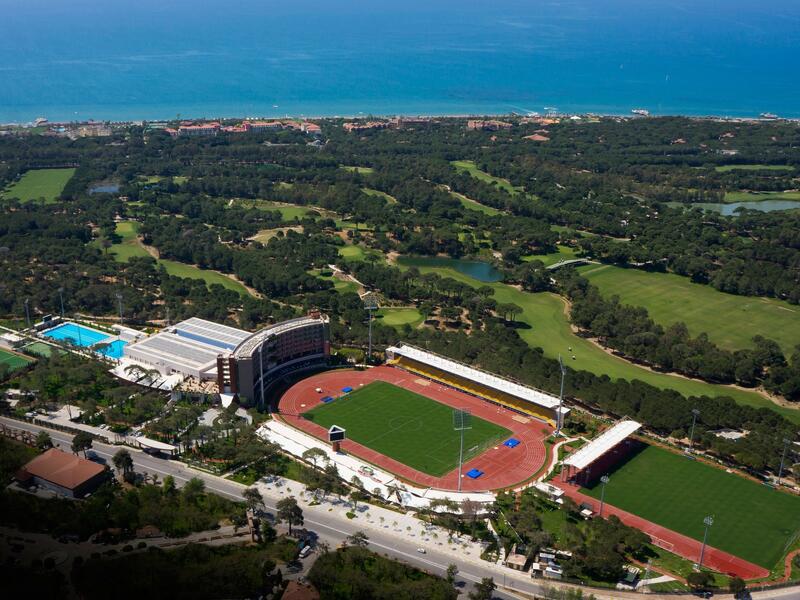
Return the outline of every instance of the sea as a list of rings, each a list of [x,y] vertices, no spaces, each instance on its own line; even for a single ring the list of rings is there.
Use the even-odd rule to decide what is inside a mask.
[[[669,114],[751,117],[764,113],[800,118],[800,0],[791,0],[261,0],[0,0],[0,123],[29,122],[40,116],[55,121],[239,117],[502,114],[509,113],[574,113],[625,114],[640,107],[656,115]]]

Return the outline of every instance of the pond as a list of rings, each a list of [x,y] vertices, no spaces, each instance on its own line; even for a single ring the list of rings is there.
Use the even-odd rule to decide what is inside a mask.
[[[96,184],[89,188],[89,194],[108,193],[118,193],[121,187],[117,184],[111,183],[102,183],[100,184]]]
[[[694,207],[700,208],[705,210],[717,212],[725,216],[735,216],[738,208],[742,208],[764,212],[800,209],[800,202],[788,200],[765,200],[757,202],[712,203],[703,203],[685,204],[677,202],[672,202],[666,203],[672,207],[678,207],[683,206],[687,208]]]
[[[419,268],[424,267],[445,268],[449,268],[474,279],[486,283],[493,283],[503,280],[503,273],[489,263],[480,261],[438,257],[416,257],[400,257],[397,262],[401,265],[409,267],[414,266]]]

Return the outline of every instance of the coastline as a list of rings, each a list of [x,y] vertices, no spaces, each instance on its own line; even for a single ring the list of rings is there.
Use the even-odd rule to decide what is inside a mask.
[[[374,111],[357,111],[283,112],[274,109],[256,113],[248,112],[223,112],[215,113],[207,111],[188,112],[184,110],[151,112],[144,110],[134,114],[124,110],[119,114],[112,114],[108,109],[98,110],[95,114],[84,111],[64,112],[64,108],[50,112],[44,108],[38,112],[27,110],[25,118],[8,118],[0,105],[0,126],[29,126],[38,118],[43,117],[51,123],[76,123],[99,122],[122,124],[134,124],[144,122],[166,122],[178,120],[191,121],[224,121],[248,119],[258,120],[285,119],[320,120],[333,120],[386,119],[395,117],[464,119],[473,118],[499,118],[513,116],[537,116],[619,118],[629,119],[654,118],[684,118],[702,120],[714,120],[756,122],[800,122],[800,114],[780,115],[776,118],[764,118],[757,112],[718,113],[708,112],[676,112],[652,110],[648,116],[634,115],[631,108],[626,112],[622,109],[610,111],[594,110],[562,110],[554,111],[518,109],[514,110],[501,110],[498,106],[492,109],[468,111],[461,110],[425,111],[404,110],[380,112]]]

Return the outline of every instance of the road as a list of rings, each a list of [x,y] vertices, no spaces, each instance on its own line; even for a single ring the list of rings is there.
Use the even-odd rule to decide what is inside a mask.
[[[374,551],[437,575],[444,575],[448,565],[455,562],[459,569],[457,580],[468,589],[485,577],[493,577],[496,583],[503,588],[495,593],[495,597],[505,599],[520,598],[511,591],[516,590],[532,595],[542,593],[542,586],[527,575],[472,557],[457,555],[420,540],[410,540],[385,526],[366,527],[345,517],[343,512],[323,504],[322,506],[304,506],[304,527],[313,531],[333,549],[355,531],[365,530],[369,537],[369,547]],[[196,477],[204,481],[207,490],[236,501],[242,501],[242,492],[246,489],[244,485],[193,469],[177,461],[157,458],[128,447],[133,459],[136,472],[156,474],[162,479],[170,474],[179,486]],[[69,453],[73,435],[0,416],[0,421],[9,426],[34,432],[47,430],[55,444]],[[289,482],[285,490],[280,491],[260,486],[267,511],[275,513],[275,502],[292,488],[299,491],[304,486],[296,482]],[[784,600],[800,600],[800,586],[751,594],[753,599],[763,600],[777,598]],[[627,598],[641,598],[641,594],[628,592],[591,590],[598,600],[619,600]],[[95,442],[91,450],[112,465],[112,456],[122,447]],[[663,598],[673,600],[682,596],[671,595],[647,594],[649,598]],[[417,547],[425,546],[426,554],[417,553]],[[729,595],[716,595],[717,598],[733,598]],[[383,510],[370,506],[369,511]]]

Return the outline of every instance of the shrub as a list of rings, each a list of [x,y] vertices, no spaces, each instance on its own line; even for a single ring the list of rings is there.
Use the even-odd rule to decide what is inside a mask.
[[[349,511],[346,513],[346,517],[349,519],[354,519],[356,516],[354,512],[350,511]]]
[[[129,552],[133,551],[133,546],[129,544],[127,545],[125,545],[122,549],[123,552]]]

